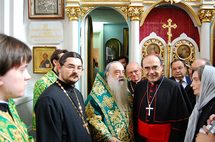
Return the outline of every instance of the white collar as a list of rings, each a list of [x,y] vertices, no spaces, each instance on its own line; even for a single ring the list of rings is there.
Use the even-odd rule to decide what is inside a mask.
[[[0,100],[0,104],[1,103],[9,104],[8,103],[7,101]]]

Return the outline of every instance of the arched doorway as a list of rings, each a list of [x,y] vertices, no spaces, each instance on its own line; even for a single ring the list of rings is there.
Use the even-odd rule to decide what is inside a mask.
[[[108,61],[107,60],[109,59],[107,55],[109,53],[106,46],[108,41],[112,39],[114,39],[118,41],[119,48],[117,56],[114,56],[111,60],[118,57],[123,55],[128,56],[128,25],[126,21],[122,15],[119,12],[112,8],[108,7],[98,7],[93,10],[85,17],[83,29],[81,29],[85,31],[83,36],[85,36],[84,40],[83,41],[85,42],[84,47],[85,45],[84,50],[86,57],[86,67],[85,65],[86,70],[85,73],[86,77],[85,83],[87,88],[87,92],[86,92],[88,95],[91,90],[96,73],[96,72],[100,71],[104,71],[104,69]],[[110,42],[110,46],[108,43],[108,46],[113,47],[112,42]]]

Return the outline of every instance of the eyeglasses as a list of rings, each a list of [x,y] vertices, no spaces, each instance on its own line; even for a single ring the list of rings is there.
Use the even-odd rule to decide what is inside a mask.
[[[129,74],[134,74],[132,73],[137,74],[138,73],[138,69],[136,70],[130,71]]]
[[[143,68],[147,71],[154,70],[152,71],[157,71],[161,66],[154,66],[150,67],[145,67]]]
[[[83,71],[83,67],[81,66],[77,66],[70,64],[68,65],[62,65],[64,66],[69,70],[73,71],[76,70],[78,71],[76,72],[80,72]]]

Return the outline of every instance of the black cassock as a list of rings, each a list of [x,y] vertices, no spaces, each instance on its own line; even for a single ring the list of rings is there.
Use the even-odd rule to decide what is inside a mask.
[[[77,111],[69,99],[56,82],[53,84],[44,91],[39,98],[34,108],[36,116],[36,140],[39,142],[91,142],[91,138],[90,134],[88,134],[85,127],[83,127],[83,122]],[[81,94],[78,90],[71,86],[66,84],[59,80],[58,80],[67,92],[72,100],[74,101],[74,103],[77,107],[78,109],[78,104],[76,96],[75,97],[74,91],[75,91],[79,99],[83,112],[85,112],[84,107],[85,108],[82,95]],[[84,118],[85,117],[85,113],[84,114]]]
[[[181,89],[178,83],[169,79],[162,77],[161,79],[154,83],[154,85],[150,85],[147,80],[144,80],[138,83],[135,89],[134,98],[133,114],[134,128],[134,132],[135,138],[137,142],[141,142],[145,140],[138,132],[138,125],[137,127],[138,120],[144,122],[144,124],[157,124],[170,124],[170,132],[169,141],[172,142],[183,142],[184,136],[186,131],[187,123],[189,115],[189,112],[182,94]],[[154,109],[150,111],[150,116],[147,114],[149,113],[147,109],[145,109],[149,106],[147,102],[151,102],[151,107]],[[152,133],[158,134],[161,132],[153,132]],[[158,87],[159,87],[159,88],[156,94],[155,96],[155,93]],[[147,83],[148,85],[148,94],[147,91]],[[160,82],[161,83],[160,88],[159,86]],[[145,128],[140,128],[143,129]]]

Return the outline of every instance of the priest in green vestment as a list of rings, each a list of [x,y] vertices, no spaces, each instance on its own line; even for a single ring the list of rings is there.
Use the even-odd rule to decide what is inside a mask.
[[[27,67],[32,58],[31,51],[29,47],[26,44],[15,38],[4,34],[0,34],[0,90],[0,142],[28,142],[33,141],[32,137],[29,137],[28,134],[26,125],[22,122],[17,112],[15,102],[11,99],[21,97],[24,95],[25,89],[27,82],[31,77],[27,71]]]
[[[38,80],[36,82],[34,86],[33,95],[33,109],[39,97],[45,89],[46,89],[57,80],[57,65],[59,64],[58,61],[63,54],[69,51],[65,50],[58,49],[54,51],[51,57],[51,60],[50,58],[53,68],[53,69],[49,71],[43,76]],[[35,114],[33,110],[33,114],[32,129],[35,130],[36,130],[36,125]]]
[[[98,142],[101,141],[108,141],[106,142],[117,141],[129,142],[133,141],[132,124],[131,118],[132,102],[133,97],[129,93],[127,89],[127,81],[125,80],[124,69],[123,65],[119,61],[115,61],[108,64],[105,71],[105,75],[98,73],[95,79],[93,87],[85,103],[86,107],[86,113],[90,128],[93,138],[93,140]]]
[[[22,122],[16,110],[16,107],[14,102],[11,98],[7,104],[6,102],[1,104],[0,105],[0,142],[33,142],[33,138],[29,136],[28,135],[27,129],[26,125]]]

